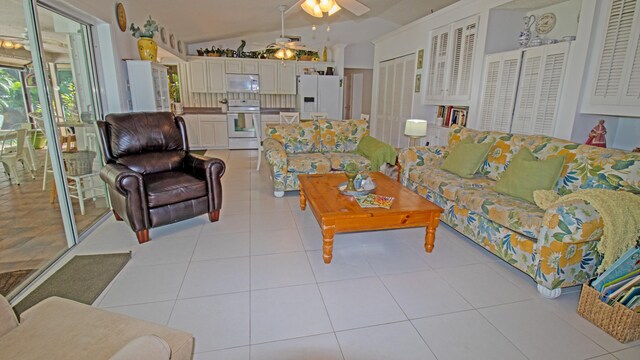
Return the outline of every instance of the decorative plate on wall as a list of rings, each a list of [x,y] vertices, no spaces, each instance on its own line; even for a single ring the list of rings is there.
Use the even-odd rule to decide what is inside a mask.
[[[175,49],[175,45],[176,45],[175,41],[175,37],[172,33],[169,38],[169,42],[172,49]]]
[[[160,32],[160,37],[163,44],[167,44],[167,42],[166,29],[163,27],[161,27]]]
[[[127,28],[127,23],[126,14],[123,3],[118,2],[116,6],[116,15],[119,29],[123,32],[125,32]]]
[[[556,24],[556,17],[554,13],[548,12],[550,13],[545,13],[539,17],[536,23],[535,29],[538,34],[546,34],[550,32],[554,28]]]
[[[183,45],[181,40],[180,39],[177,43],[177,49],[179,53],[183,53]]]

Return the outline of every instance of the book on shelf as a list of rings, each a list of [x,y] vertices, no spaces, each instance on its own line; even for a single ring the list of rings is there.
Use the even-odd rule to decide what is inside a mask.
[[[446,106],[437,106],[436,113],[436,118],[442,118],[443,120],[442,127],[449,127],[455,124],[465,127],[467,123],[467,118],[468,108],[464,107]]]
[[[370,194],[363,196],[356,196],[355,198],[359,205],[363,208],[382,208],[389,209],[391,206],[394,199],[393,197],[384,196],[375,194]]]

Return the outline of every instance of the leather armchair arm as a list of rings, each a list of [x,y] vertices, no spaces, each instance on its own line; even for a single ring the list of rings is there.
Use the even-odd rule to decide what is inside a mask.
[[[188,153],[183,161],[184,172],[207,182],[209,201],[209,208],[210,212],[221,209],[222,197],[222,186],[220,180],[225,173],[226,165],[221,159],[206,157]]]
[[[100,172],[100,177],[107,185],[110,191],[112,207],[119,215],[127,218],[131,227],[135,231],[150,228],[146,191],[142,175],[122,165],[110,163],[104,166]]]
[[[101,169],[100,174],[101,179],[109,186],[118,190],[122,195],[132,195],[139,194],[142,198],[144,195],[144,184],[142,175],[122,165],[112,163],[106,165]]]

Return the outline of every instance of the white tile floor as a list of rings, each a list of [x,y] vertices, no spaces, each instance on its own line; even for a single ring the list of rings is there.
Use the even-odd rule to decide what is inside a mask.
[[[438,228],[434,253],[426,254],[423,249],[424,228],[336,235],[333,262],[329,266],[322,263],[320,230],[311,213],[299,211],[297,194],[291,193],[280,199],[273,198],[266,162],[259,173],[255,171],[255,151],[221,151],[217,154],[227,162],[227,172],[224,177],[224,204],[220,222],[210,224],[205,216],[151,231],[152,242],[141,246],[124,223],[110,219],[73,250],[72,254],[134,250],[132,260],[96,302],[96,306],[191,332],[196,336],[195,360],[232,359],[347,359],[640,359],[640,342],[621,344],[575,313],[579,289],[569,289],[557,300],[540,299],[532,279],[500,261],[443,224]]]

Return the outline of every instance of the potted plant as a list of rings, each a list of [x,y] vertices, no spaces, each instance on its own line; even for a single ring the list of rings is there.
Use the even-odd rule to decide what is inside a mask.
[[[141,59],[155,61],[157,60],[157,43],[152,39],[158,30],[158,23],[150,17],[143,25],[143,29],[141,29],[132,22],[129,28],[133,36],[138,39],[138,49]]]
[[[312,54],[313,53],[312,51],[302,50],[296,50],[296,54],[299,61],[310,61],[313,59]]]
[[[208,49],[204,49],[200,48],[196,50],[198,56],[205,56],[205,50],[206,50]]]
[[[211,46],[213,47],[209,50],[209,52],[208,56],[213,57],[220,57],[222,52],[221,49],[215,47],[215,46]]]

